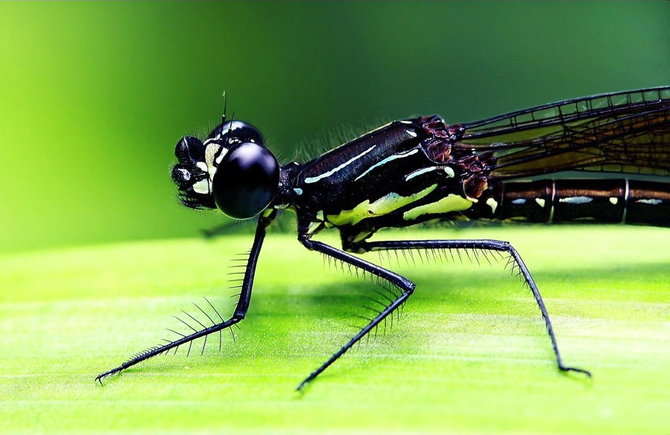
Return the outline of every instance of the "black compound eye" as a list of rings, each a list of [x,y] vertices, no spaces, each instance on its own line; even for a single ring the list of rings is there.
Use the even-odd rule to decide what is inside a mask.
[[[185,164],[189,163],[193,160],[198,161],[203,161],[205,156],[205,151],[203,143],[197,138],[190,136],[185,136],[180,139],[175,148],[175,154],[181,164]]]
[[[252,217],[267,207],[277,193],[279,182],[279,165],[276,159],[270,151],[261,145],[251,142],[245,142],[231,149],[220,163],[213,178],[212,189],[216,206],[225,214],[231,217],[241,219]]]
[[[231,144],[250,142],[258,144],[264,144],[263,138],[259,130],[250,124],[242,121],[234,120],[220,124],[210,133],[208,137],[223,140]]]

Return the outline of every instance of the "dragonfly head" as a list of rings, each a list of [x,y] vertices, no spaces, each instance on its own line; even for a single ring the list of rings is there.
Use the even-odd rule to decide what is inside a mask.
[[[240,121],[228,121],[218,125],[204,142],[194,137],[186,136],[180,139],[175,148],[175,154],[179,161],[172,169],[172,179],[177,184],[180,198],[183,204],[192,208],[217,208],[230,217],[241,219],[250,218],[262,211],[269,205],[277,193],[279,186],[279,165],[275,157],[263,144],[263,138],[259,130],[247,123]]]

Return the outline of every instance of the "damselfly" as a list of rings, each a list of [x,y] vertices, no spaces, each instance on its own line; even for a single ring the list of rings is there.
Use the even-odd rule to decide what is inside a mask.
[[[250,303],[256,265],[267,228],[281,210],[290,209],[296,212],[298,239],[303,246],[381,279],[398,291],[364,327],[298,386],[299,390],[347,352],[358,341],[401,307],[413,293],[416,284],[398,273],[351,254],[385,250],[469,250],[477,252],[496,252],[507,256],[530,289],[542,315],[559,370],[590,374],[587,370],[564,365],[547,309],[532,277],[518,252],[507,242],[495,240],[406,240],[370,241],[377,230],[387,227],[404,227],[435,220],[509,220],[536,223],[593,222],[670,226],[670,86],[578,98],[523,110],[480,121],[448,125],[437,115],[394,121],[338,147],[306,163],[279,164],[258,129],[245,122],[224,119],[204,141],[188,136],[178,141],[175,152],[179,162],[171,171],[184,205],[193,208],[218,209],[234,219],[258,218],[254,241],[246,263],[239,299],[231,317],[200,328],[139,354],[119,366],[98,376],[97,380],[202,337],[230,327],[244,319]],[[313,238],[318,232],[332,227],[340,231],[342,250]]]

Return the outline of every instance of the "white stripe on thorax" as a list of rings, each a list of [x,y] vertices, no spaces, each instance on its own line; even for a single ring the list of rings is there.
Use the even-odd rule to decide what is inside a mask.
[[[373,165],[357,177],[356,177],[354,181],[358,180],[364,176],[377,167],[381,166],[393,160],[410,156],[420,151],[416,148],[409,151],[396,154],[394,154],[388,157]]]
[[[422,174],[440,169],[440,166],[433,166],[431,167],[423,168],[412,172],[409,174],[405,176],[405,181],[408,181],[413,178]]]
[[[371,146],[371,147],[347,161],[328,171],[324,173],[314,177],[309,177],[305,178],[304,182],[309,184],[310,183],[314,183],[324,178],[326,178],[334,174],[344,168],[371,151],[377,146],[375,145]]]

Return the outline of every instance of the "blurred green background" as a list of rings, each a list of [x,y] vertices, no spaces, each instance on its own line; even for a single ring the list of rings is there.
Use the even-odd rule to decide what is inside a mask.
[[[223,106],[222,91],[227,91],[229,111],[259,126],[280,156],[292,156],[294,148],[321,141],[343,126],[373,125],[415,114],[439,113],[452,122],[472,120],[542,103],[601,92],[668,84],[670,76],[670,4],[666,2],[565,3],[383,2],[67,3],[1,3],[0,11],[0,181],[2,187],[0,251],[9,252],[59,246],[139,239],[189,236],[223,219],[217,213],[195,213],[179,206],[169,176],[173,146],[183,134],[203,134],[219,120]]]
[[[252,242],[248,234],[204,241],[197,232],[226,220],[220,213],[196,213],[179,205],[169,174],[175,142],[185,134],[205,135],[220,119],[225,89],[230,112],[261,127],[271,149],[286,160],[300,149],[329,147],[366,127],[417,114],[439,113],[451,122],[469,121],[560,99],[670,83],[670,3],[666,2],[306,2],[144,3],[0,3],[0,183],[2,187],[0,251],[0,433],[246,433],[331,431],[373,433],[427,430],[439,433],[538,433],[667,434],[670,381],[668,269],[670,234],[665,228],[606,227],[517,227],[419,230],[395,233],[398,237],[497,238],[511,241],[522,253],[543,291],[566,362],[594,370],[594,381],[556,373],[545,330],[532,299],[516,280],[509,279],[502,265],[392,263],[393,269],[416,280],[418,289],[393,332],[366,343],[328,370],[303,397],[292,391],[299,381],[352,335],[346,329],[369,284],[320,267],[322,258],[300,247],[293,234],[272,234],[263,247],[251,310],[237,342],[227,339],[218,354],[214,336],[203,355],[181,353],[136,366],[101,387],[92,378],[137,351],[160,340],[171,316],[207,295],[225,316],[233,299],[226,267]],[[337,234],[329,233],[324,239],[337,245]]]

